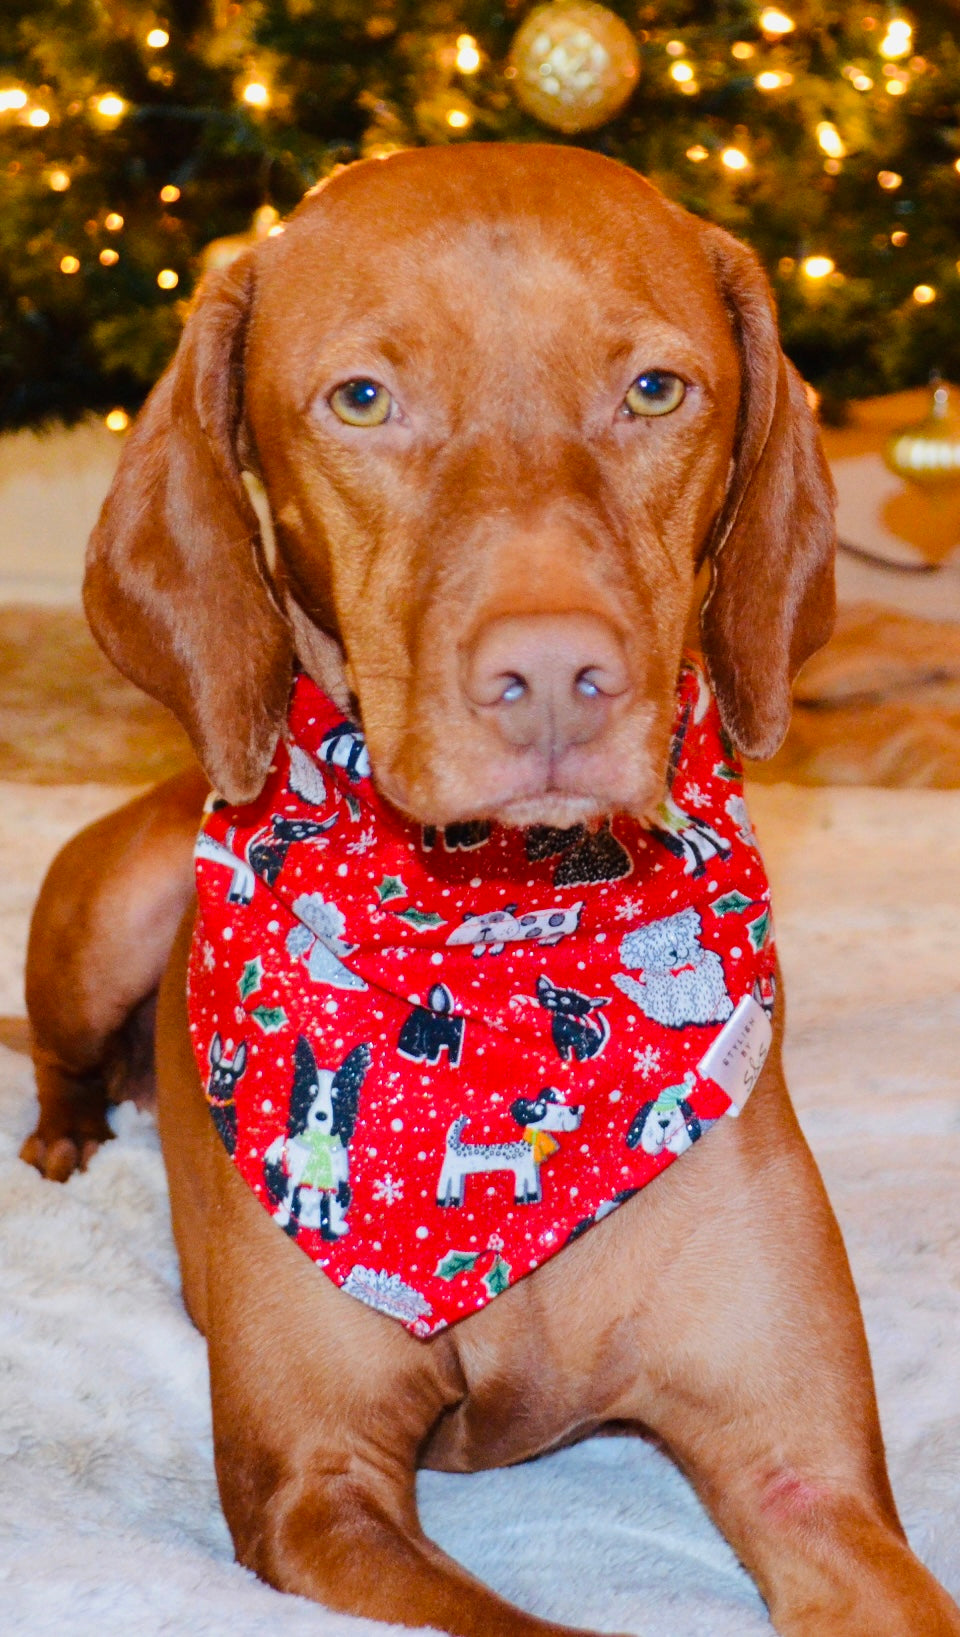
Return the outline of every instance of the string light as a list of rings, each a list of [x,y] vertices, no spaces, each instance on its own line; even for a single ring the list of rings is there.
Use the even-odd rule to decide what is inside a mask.
[[[694,163],[699,163],[705,161],[709,156],[709,150],[701,144],[694,144],[686,150],[686,157]]]
[[[62,193],[68,190],[71,184],[71,177],[64,169],[53,169],[47,176],[48,185],[53,192]]]
[[[124,227],[124,220],[123,216],[115,212],[109,212],[104,220],[104,226],[108,232],[119,232]]]
[[[807,277],[816,281],[827,277],[835,271],[835,263],[829,256],[816,254],[805,257],[801,264],[802,270]]]
[[[723,149],[721,153],[722,162],[730,171],[741,172],[749,167],[750,162],[746,155],[738,148],[732,146]]]
[[[766,70],[756,76],[754,84],[762,91],[769,92],[782,88],[793,83],[794,75],[788,71]]]
[[[161,202],[169,204],[178,201],[181,196],[181,190],[176,186],[172,184],[167,184],[160,191],[159,197]]]
[[[79,260],[76,256],[68,254],[63,256],[59,264],[61,273],[68,275],[76,274],[79,270],[80,266]]]
[[[794,20],[776,7],[768,7],[761,12],[759,20],[761,28],[766,34],[777,37],[781,37],[795,30],[796,25]]]
[[[0,112],[15,111],[25,107],[28,100],[27,93],[20,88],[12,87],[0,91]]]
[[[907,230],[898,229],[890,234],[891,242],[894,246],[899,248],[907,243],[909,236]]]
[[[835,125],[827,121],[822,121],[817,124],[815,133],[820,147],[830,158],[839,159],[845,157],[847,149]]]
[[[97,111],[101,116],[112,119],[121,117],[126,109],[125,100],[113,93],[109,93],[100,97],[96,104]]]
[[[446,122],[453,130],[462,130],[468,128],[472,122],[472,118],[468,111],[460,107],[454,107],[449,110],[446,116]]]
[[[862,92],[866,92],[872,89],[874,85],[873,79],[868,75],[861,71],[857,71],[850,75],[851,82],[856,90]]]
[[[250,80],[244,86],[242,92],[242,98],[249,106],[257,108],[267,108],[270,103],[270,94],[266,85],[257,80]]]
[[[889,59],[901,58],[908,55],[912,49],[912,26],[907,19],[901,17],[890,20],[887,25],[887,31],[878,48],[880,55]]]
[[[686,48],[683,42],[676,39],[672,39],[666,43],[665,49],[668,55],[672,57],[678,57],[683,56]]]
[[[933,302],[936,297],[936,292],[935,288],[926,283],[921,283],[914,288],[912,293],[914,301],[921,305],[927,305]]]
[[[887,80],[885,89],[889,95],[894,96],[902,95],[906,92],[908,83],[905,78],[895,77],[890,76]]]
[[[177,287],[179,283],[179,276],[174,269],[163,269],[158,273],[156,282],[161,289],[166,290],[171,290]]]
[[[126,430],[129,424],[129,415],[121,408],[115,408],[105,416],[104,425],[112,432],[118,433]]]
[[[461,74],[474,74],[480,67],[481,59],[476,40],[470,34],[462,34],[457,39],[456,67]]]
[[[738,60],[748,60],[755,55],[755,47],[751,42],[741,41],[735,41],[731,46],[731,53],[734,58]]]
[[[146,45],[153,49],[161,49],[169,43],[170,37],[168,32],[160,26],[151,30],[146,37]]]
[[[108,267],[114,266],[119,260],[119,254],[115,249],[107,247],[100,251],[98,259],[103,266]]]
[[[47,110],[40,108],[33,108],[28,115],[28,124],[34,128],[42,128],[47,126],[50,121],[50,115]]]
[[[878,173],[877,178],[878,183],[883,190],[891,191],[895,190],[901,186],[903,179],[901,174],[888,170],[883,170]]]
[[[670,69],[670,75],[676,82],[680,84],[694,80],[694,70],[692,66],[689,62],[681,60],[673,63]]]

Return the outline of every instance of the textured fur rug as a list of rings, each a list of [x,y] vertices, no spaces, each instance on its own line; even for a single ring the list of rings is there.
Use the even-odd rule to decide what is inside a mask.
[[[15,1158],[32,1118],[30,1072],[23,1054],[0,1047],[0,1621],[6,1637],[94,1637],[121,1630],[143,1637],[253,1637],[278,1628],[294,1637],[345,1637],[386,1630],[275,1593],[235,1566],[217,1499],[212,1466],[204,1347],[182,1311],[168,1222],[163,1171],[152,1121],[127,1106],[117,1113],[117,1138],[65,1189],[43,1181]],[[960,1595],[960,1110],[956,1077],[960,1054],[960,791],[799,790],[773,787],[754,792],[753,808],[771,867],[790,1007],[789,1070],[796,1100],[842,1221],[867,1315],[895,1490],[912,1541],[956,1595]],[[473,1477],[423,1476],[420,1501],[427,1530],[461,1560],[521,1605],[556,1619],[652,1637],[760,1637],[771,1629],[753,1587],[667,1458],[637,1440],[598,1439],[519,1469]],[[0,786],[0,1012],[21,1012],[17,978],[29,903],[46,856],[78,823],[110,803],[111,791]]]

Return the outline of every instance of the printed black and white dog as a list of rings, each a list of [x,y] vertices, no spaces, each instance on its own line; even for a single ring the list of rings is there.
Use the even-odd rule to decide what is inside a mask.
[[[560,1145],[551,1133],[576,1131],[583,1117],[583,1106],[565,1104],[559,1091],[546,1086],[536,1100],[517,1098],[509,1111],[524,1135],[517,1141],[486,1144],[463,1143],[462,1135],[470,1116],[460,1116],[452,1122],[447,1134],[443,1163],[437,1187],[437,1206],[460,1206],[464,1203],[466,1176],[503,1170],[513,1171],[515,1204],[536,1204],[542,1200],[541,1165],[558,1151]]]
[[[554,1044],[561,1059],[566,1062],[573,1056],[579,1062],[590,1060],[602,1052],[610,1037],[610,1028],[606,1018],[601,1015],[594,1018],[593,1013],[609,1004],[609,998],[600,997],[592,999],[577,991],[558,988],[544,973],[537,978],[536,991],[540,1005],[551,1014],[551,1031]]]
[[[276,1138],[264,1155],[264,1175],[268,1193],[275,1206],[274,1219],[293,1237],[301,1226],[318,1229],[326,1240],[335,1240],[349,1231],[345,1218],[350,1201],[348,1145],[356,1123],[360,1091],[371,1061],[370,1047],[366,1043],[355,1046],[335,1071],[318,1067],[311,1043],[301,1034],[296,1043],[294,1073],[286,1135]]]
[[[211,1070],[205,1092],[215,1126],[230,1156],[235,1153],[237,1130],[237,1118],[235,1097],[236,1085],[247,1065],[247,1046],[245,1040],[241,1040],[230,1060],[224,1054],[223,1043],[219,1032],[215,1032],[210,1043],[208,1055]]]
[[[399,1035],[397,1047],[398,1053],[410,1061],[437,1065],[442,1053],[446,1049],[450,1068],[459,1066],[462,1049],[465,1025],[464,1016],[454,1014],[454,999],[448,987],[442,983],[435,983],[429,990],[425,1004],[417,1005],[404,1021]]]

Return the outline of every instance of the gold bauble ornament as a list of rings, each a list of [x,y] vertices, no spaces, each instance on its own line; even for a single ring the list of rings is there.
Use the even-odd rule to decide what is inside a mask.
[[[553,0],[534,9],[521,25],[510,49],[510,63],[516,97],[523,108],[544,124],[565,134],[596,129],[611,120],[626,104],[639,78],[640,62],[637,42],[626,23],[605,7],[590,0]]]
[[[945,383],[937,381],[934,385],[930,407],[924,418],[892,434],[885,447],[884,458],[888,467],[900,477],[929,491],[942,492],[956,488],[960,482],[960,414]]]

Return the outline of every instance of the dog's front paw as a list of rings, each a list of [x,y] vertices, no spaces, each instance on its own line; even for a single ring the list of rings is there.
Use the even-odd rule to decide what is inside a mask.
[[[61,1126],[42,1115],[37,1129],[26,1138],[20,1150],[20,1158],[40,1172],[46,1179],[63,1183],[75,1172],[85,1170],[91,1158],[101,1144],[111,1139],[113,1135],[104,1119],[94,1122],[78,1122]]]

